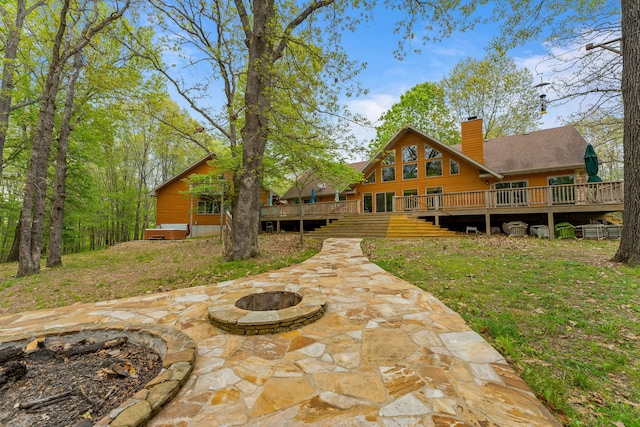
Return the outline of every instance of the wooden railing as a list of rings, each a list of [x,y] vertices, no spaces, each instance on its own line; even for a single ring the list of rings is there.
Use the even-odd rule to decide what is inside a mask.
[[[537,187],[528,187],[440,194],[401,196],[394,197],[393,210],[397,212],[499,208],[530,207],[566,205],[594,205],[620,203],[624,203],[624,190],[623,181],[604,182]],[[262,208],[261,214],[262,218],[285,217],[300,217],[301,208],[303,216],[325,216],[347,214],[357,214],[362,213],[359,199],[346,201],[282,205],[266,207]]]
[[[349,214],[357,214],[361,212],[359,200],[348,200],[350,201],[327,202],[315,203],[295,204],[281,205],[265,207],[261,208],[261,217],[300,216],[301,210],[303,216],[311,216],[318,215],[323,216]]]
[[[405,196],[394,197],[394,208],[395,212],[402,211],[449,210],[481,208],[506,208],[536,206],[574,205],[624,203],[624,190],[622,180],[613,182],[604,182],[540,187],[528,187],[479,191],[441,194]]]

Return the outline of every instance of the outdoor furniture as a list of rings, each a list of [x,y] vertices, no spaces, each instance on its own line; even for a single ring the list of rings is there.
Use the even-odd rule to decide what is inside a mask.
[[[542,237],[548,238],[549,236],[549,227],[545,225],[534,225],[530,227],[530,234],[533,235],[537,236],[539,238],[544,238]]]
[[[267,221],[269,222],[266,222],[266,230],[264,230],[268,233],[273,233],[275,232],[273,224],[271,221]]]
[[[527,232],[528,226],[527,224],[521,221],[512,221],[507,223],[503,223],[503,231],[510,236],[527,236]]]
[[[606,238],[611,239],[620,239],[621,237],[622,225],[607,225],[605,226],[604,226]]]
[[[582,239],[596,239],[601,240],[606,237],[606,231],[603,225],[599,224],[588,224],[579,226],[582,232]]]
[[[473,233],[478,234],[479,232],[478,227],[472,226],[466,226],[466,229],[465,234]]]
[[[571,224],[567,222],[562,222],[564,223],[559,223],[555,225],[555,233],[556,237],[560,239],[567,238],[572,238],[576,239],[575,230],[576,227]]]
[[[492,227],[491,228],[490,230],[492,235],[495,234],[500,234],[500,227],[494,227],[496,226]]]

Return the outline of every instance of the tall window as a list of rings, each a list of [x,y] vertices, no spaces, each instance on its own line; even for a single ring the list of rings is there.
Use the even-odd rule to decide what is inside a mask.
[[[442,154],[437,150],[425,144],[425,158],[427,161],[425,165],[425,175],[428,179],[428,177],[433,177],[442,176]]]
[[[442,176],[442,160],[434,160],[426,162],[426,177],[433,177]]]
[[[387,166],[390,165],[395,165],[395,150],[390,152],[387,156],[382,162],[383,166],[381,170],[381,178],[382,182],[395,181],[395,166]]]
[[[459,164],[459,163],[453,160],[450,160],[450,175],[456,175],[460,173]]]
[[[417,161],[418,156],[417,151],[417,145],[410,145],[412,146],[408,146],[402,147],[402,159],[403,163]]]
[[[408,146],[402,147],[402,159],[403,163],[402,168],[402,176],[403,180],[416,179],[418,178],[418,173],[417,160],[418,156],[417,149],[417,145]]]
[[[392,166],[390,167],[386,167],[382,168],[381,172],[382,174],[382,181],[384,182],[395,181],[395,168],[396,167]]]

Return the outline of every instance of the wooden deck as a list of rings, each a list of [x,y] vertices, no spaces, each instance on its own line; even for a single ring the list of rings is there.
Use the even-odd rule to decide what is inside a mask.
[[[476,217],[483,216],[487,232],[491,227],[491,217],[495,215],[525,216],[535,214],[546,214],[548,226],[553,230],[554,214],[604,214],[610,212],[622,211],[624,203],[624,190],[623,181],[606,182],[538,187],[532,187],[452,193],[406,196],[395,196],[393,204],[393,212],[411,216],[431,218],[437,226],[443,217]],[[304,220],[324,220],[328,223],[332,220],[351,215],[372,215],[390,212],[363,212],[360,199],[347,201],[316,203],[299,205],[295,204],[267,207],[262,209],[261,221],[275,222],[278,230],[280,221],[292,221],[300,218],[301,214]]]

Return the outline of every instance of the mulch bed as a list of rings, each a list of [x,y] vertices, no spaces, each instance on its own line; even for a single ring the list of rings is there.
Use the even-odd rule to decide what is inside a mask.
[[[21,348],[11,347],[0,350],[0,426],[23,427],[91,426],[142,388],[162,370],[162,358],[153,350],[128,341],[126,336],[103,342],[80,341],[70,346],[58,342],[44,345],[44,339],[31,351],[25,351]]]

